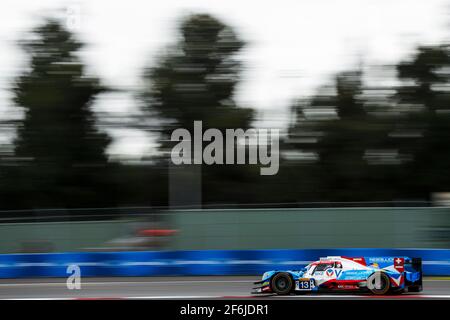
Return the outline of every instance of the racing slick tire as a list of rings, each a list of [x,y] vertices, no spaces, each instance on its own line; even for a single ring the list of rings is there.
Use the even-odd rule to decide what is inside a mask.
[[[390,282],[389,278],[385,273],[381,272],[377,272],[373,274],[367,279],[367,285],[368,289],[374,294],[377,295],[382,295],[387,294],[390,288]],[[376,285],[377,283],[377,277],[379,277],[379,286],[378,289]]]
[[[290,294],[292,290],[294,285],[294,281],[293,280],[289,273],[281,272],[272,277],[270,284],[273,292],[279,295],[285,295]]]

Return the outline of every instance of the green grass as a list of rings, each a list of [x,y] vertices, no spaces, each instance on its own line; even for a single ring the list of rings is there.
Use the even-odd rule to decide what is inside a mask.
[[[424,280],[450,280],[450,276],[430,276],[428,277],[424,277]]]

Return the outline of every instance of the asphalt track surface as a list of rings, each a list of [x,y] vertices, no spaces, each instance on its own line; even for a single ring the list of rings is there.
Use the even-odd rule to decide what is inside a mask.
[[[259,277],[242,276],[218,276],[213,277],[155,277],[105,278],[82,278],[80,290],[69,290],[66,285],[66,278],[14,279],[0,279],[0,299],[42,299],[47,300],[70,299],[328,299],[441,299],[450,299],[450,280],[424,279],[424,291],[420,293],[411,293],[399,295],[377,296],[365,294],[336,293],[330,294],[310,294],[283,296],[265,295],[252,296],[250,292],[253,286],[253,282],[259,279]]]

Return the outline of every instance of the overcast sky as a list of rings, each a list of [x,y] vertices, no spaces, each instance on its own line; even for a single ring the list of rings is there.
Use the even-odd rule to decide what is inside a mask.
[[[408,56],[417,44],[439,43],[448,38],[450,28],[449,19],[450,1],[446,0],[203,0],[126,0],[96,0],[74,1],[52,0],[2,0],[0,7],[0,116],[9,110],[11,96],[7,90],[11,82],[25,64],[24,55],[15,43],[44,16],[59,13],[87,45],[82,55],[91,72],[96,74],[108,85],[119,88],[132,89],[138,88],[143,67],[151,65],[159,52],[176,39],[176,29],[179,19],[189,13],[210,13],[232,26],[248,44],[240,55],[246,68],[235,97],[240,105],[257,109],[262,121],[258,122],[258,126],[282,126],[286,124],[289,104],[296,98],[312,94],[317,86],[326,83],[335,72],[350,69],[362,62],[368,65],[394,63]],[[119,138],[111,148],[112,153],[140,154],[151,149],[142,133],[135,131],[115,134]],[[116,94],[97,101],[97,108],[126,112],[137,108],[131,94]]]

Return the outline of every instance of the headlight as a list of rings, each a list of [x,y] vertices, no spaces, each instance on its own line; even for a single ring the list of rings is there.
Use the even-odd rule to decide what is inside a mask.
[[[262,277],[262,281],[263,280],[270,274],[267,272],[265,272]]]

